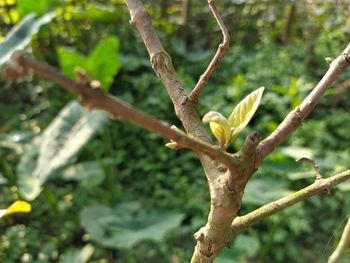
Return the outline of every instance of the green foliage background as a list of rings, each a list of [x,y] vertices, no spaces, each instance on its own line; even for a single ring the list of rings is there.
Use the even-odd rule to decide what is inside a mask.
[[[186,151],[175,152],[164,147],[166,140],[127,122],[111,121],[94,130],[96,135],[59,169],[52,171],[39,196],[32,202],[33,213],[5,218],[0,223],[0,262],[8,263],[17,262],[160,262],[188,262],[194,245],[193,233],[205,223],[209,208],[209,195],[204,174],[194,155]],[[232,152],[239,149],[246,135],[255,129],[264,137],[274,130],[287,113],[298,105],[323,75],[327,68],[324,58],[338,55],[350,38],[350,8],[346,1],[310,3],[303,1],[222,0],[217,3],[231,35],[231,49],[215,73],[201,96],[201,115],[213,109],[228,116],[236,103],[261,85],[266,87],[262,103],[252,121],[228,150]],[[37,58],[57,67],[70,76],[75,65],[83,67],[93,78],[99,78],[109,92],[160,119],[180,127],[167,94],[151,69],[144,45],[129,21],[129,12],[122,1],[72,0],[0,0],[0,19],[1,39],[22,18],[31,12],[41,15],[54,10],[58,16],[32,39],[30,49]],[[265,161],[246,189],[241,215],[309,184],[315,179],[311,168],[294,162],[295,158],[308,156],[314,158],[326,176],[350,167],[350,115],[349,90],[339,95],[334,85],[327,93],[310,117],[278,150]],[[350,182],[333,189],[331,196],[318,196],[265,220],[238,237],[215,262],[324,262],[334,247],[346,218],[350,211]],[[24,196],[20,192],[20,172],[34,170],[36,163],[35,154],[28,155],[61,109],[75,98],[52,83],[34,77],[29,81],[21,81],[9,87],[2,78],[0,85],[0,199],[1,208]],[[173,58],[174,65],[187,90],[191,90],[211,59],[221,39],[221,34],[204,2],[192,1],[189,16],[183,10],[188,1],[151,0],[146,3],[162,42]],[[136,240],[132,245],[120,245],[120,236]],[[97,227],[87,221],[92,215],[96,216]],[[348,70],[340,77],[339,82],[350,78]],[[288,30],[289,17],[292,24]]]

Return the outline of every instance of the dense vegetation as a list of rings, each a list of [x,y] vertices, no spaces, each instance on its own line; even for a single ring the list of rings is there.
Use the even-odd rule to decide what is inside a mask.
[[[0,221],[0,262],[126,262],[188,262],[194,246],[193,233],[205,223],[209,208],[209,195],[204,174],[194,155],[186,151],[174,151],[164,147],[165,140],[130,123],[118,121],[107,121],[105,114],[87,114],[75,101],[73,96],[49,82],[34,77],[29,81],[24,79],[10,86],[2,78],[0,85],[0,178],[1,189],[0,204],[3,208],[15,200],[24,198],[32,201],[33,213],[13,216]],[[231,48],[201,96],[201,114],[215,110],[227,115],[244,96],[261,86],[267,87],[262,103],[253,120],[232,145],[231,151],[238,150],[248,132],[255,130],[265,137],[272,131],[290,110],[296,107],[322,76],[327,66],[323,58],[338,55],[350,38],[350,8],[345,1],[314,3],[310,1],[282,1],[224,0],[216,2],[231,34]],[[180,127],[167,94],[151,69],[143,43],[129,23],[129,13],[121,0],[106,1],[88,0],[0,0],[0,38],[4,38],[13,25],[32,12],[42,15],[50,11],[57,12],[54,20],[41,28],[30,44],[31,51],[39,59],[60,68],[65,74],[74,78],[74,66],[83,67],[91,77],[99,79],[109,92],[162,120]],[[307,121],[272,155],[268,158],[248,185],[241,213],[243,214],[311,183],[315,176],[310,166],[295,163],[295,158],[308,157],[316,161],[325,176],[348,168],[350,156],[350,112],[349,91],[335,86],[330,89]],[[318,196],[265,220],[237,238],[215,262],[324,262],[334,247],[346,217],[350,212],[350,181],[334,189],[331,196]],[[221,34],[205,4],[189,0],[177,1],[153,0],[146,3],[158,32],[171,56],[181,79],[190,91],[205,68],[221,40]],[[51,164],[52,159],[73,144],[76,150],[60,163]],[[33,184],[33,174],[40,174],[42,187]],[[74,132],[80,124],[90,131]],[[350,77],[347,71],[338,82],[343,82]],[[56,136],[55,141],[47,140],[47,134]],[[66,106],[66,116],[58,112]]]

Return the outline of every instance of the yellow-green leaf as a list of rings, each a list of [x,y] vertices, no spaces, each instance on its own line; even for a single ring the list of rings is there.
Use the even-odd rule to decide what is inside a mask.
[[[249,122],[255,113],[259,105],[264,91],[264,87],[262,87],[258,89],[251,93],[246,97],[235,107],[228,120],[228,122],[230,126],[233,130],[231,140],[235,138],[241,131]]]
[[[219,142],[226,147],[227,147],[231,137],[231,129],[229,124],[226,118],[219,113],[214,111],[209,111],[203,118],[203,122],[205,123],[209,123],[212,132]]]
[[[14,213],[26,213],[31,212],[31,205],[28,203],[24,201],[16,201],[10,206],[6,209],[1,209],[0,212],[0,218],[7,216]]]

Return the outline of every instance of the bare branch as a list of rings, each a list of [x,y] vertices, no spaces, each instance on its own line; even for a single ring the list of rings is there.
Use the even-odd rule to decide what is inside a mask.
[[[327,263],[338,263],[341,258],[344,252],[347,248],[350,248],[350,218],[349,218],[346,225],[344,229],[340,240],[337,247],[328,260]]]
[[[220,15],[219,14],[215,4],[214,0],[208,0],[208,5],[220,28],[223,36],[223,41],[219,46],[216,53],[208,67],[205,72],[201,75],[199,80],[192,92],[190,93],[189,98],[190,100],[195,102],[198,101],[198,98],[201,92],[207,83],[209,79],[214,71],[218,66],[226,54],[229,48],[229,34],[227,29]]]
[[[212,141],[206,131],[200,126],[202,125],[201,120],[198,116],[196,105],[188,99],[188,95],[185,91],[183,85],[177,77],[176,72],[172,64],[171,58],[167,52],[164,49],[152,25],[152,22],[147,11],[140,0],[126,0],[127,6],[130,12],[131,22],[136,28],[144,42],[150,57],[152,67],[160,80],[161,80],[171,98],[177,115],[182,122],[188,134],[198,137],[208,142]]]
[[[283,121],[277,128],[274,132],[273,132],[265,139],[259,144],[257,149],[258,153],[257,165],[273,151],[287,136],[293,132],[300,126],[303,121],[310,113],[316,105],[320,100],[325,92],[335,80],[345,69],[349,65],[350,61],[350,42],[341,55],[338,56],[330,65],[329,69],[317,85],[313,90],[304,100],[298,107],[289,113]]]
[[[236,217],[233,221],[231,226],[232,234],[236,235],[244,231],[253,225],[264,219],[281,211],[295,204],[308,199],[313,196],[328,192],[330,188],[331,188],[349,179],[350,179],[350,169],[325,179],[321,179],[317,180],[312,184],[307,187],[300,190],[290,195],[265,205],[244,216]]]
[[[69,91],[77,95],[80,102],[90,110],[93,109],[100,109],[106,111],[113,117],[119,117],[134,123],[148,130],[156,133],[175,142],[184,148],[188,148],[198,153],[203,153],[220,162],[229,168],[233,169],[235,165],[235,156],[221,150],[219,147],[211,145],[196,138],[190,137],[185,133],[180,131],[181,130],[171,128],[168,124],[157,120],[145,113],[136,109],[129,104],[103,91],[97,81],[88,81],[84,83],[77,83],[68,78],[55,69],[47,65],[42,63],[27,55],[22,53],[15,53],[13,59],[16,65],[16,70],[18,70],[20,66],[26,69],[31,69],[38,75],[45,79],[53,81]],[[21,68],[20,72],[25,72]]]

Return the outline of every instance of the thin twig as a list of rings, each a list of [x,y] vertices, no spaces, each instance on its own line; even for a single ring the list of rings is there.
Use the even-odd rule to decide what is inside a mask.
[[[337,247],[328,260],[328,263],[335,263],[339,262],[339,261],[347,248],[350,248],[350,218],[349,218],[346,225],[344,229],[341,237]]]
[[[97,81],[78,83],[68,78],[51,66],[44,64],[25,54],[21,53],[15,53],[13,59],[16,66],[15,70],[19,70],[19,66],[23,67],[19,72],[26,72],[22,69],[30,69],[42,78],[53,81],[62,87],[78,96],[81,103],[89,109],[100,109],[106,111],[113,117],[123,118],[140,126],[148,130],[156,133],[175,142],[184,148],[188,148],[198,153],[203,153],[220,162],[229,168],[233,169],[235,165],[235,156],[223,151],[216,146],[211,145],[196,138],[190,137],[185,133],[171,127],[167,124],[157,120],[145,113],[136,109],[129,104],[103,91]]]
[[[219,14],[215,4],[214,0],[208,0],[208,5],[220,28],[223,36],[223,41],[219,46],[216,53],[208,67],[205,72],[201,75],[199,80],[195,87],[190,94],[189,97],[190,100],[196,102],[201,92],[207,83],[212,74],[226,54],[229,48],[229,34],[227,29],[220,15]]]
[[[313,196],[329,192],[329,189],[349,179],[350,179],[350,169],[325,179],[317,180],[312,184],[288,196],[282,198],[278,200],[265,205],[251,212],[244,216],[236,217],[233,221],[231,228],[234,236],[244,231],[253,225],[264,219],[281,211],[295,204],[308,199]]]
[[[332,84],[336,79],[345,69],[350,63],[350,42],[341,55],[338,56],[330,65],[329,69],[320,81],[313,90],[303,101],[298,107],[289,113],[279,126],[278,126],[274,132],[273,132],[259,144],[257,149],[258,153],[257,165],[273,151],[284,139],[298,128],[306,117],[307,117],[316,105],[320,100],[325,92]]]

